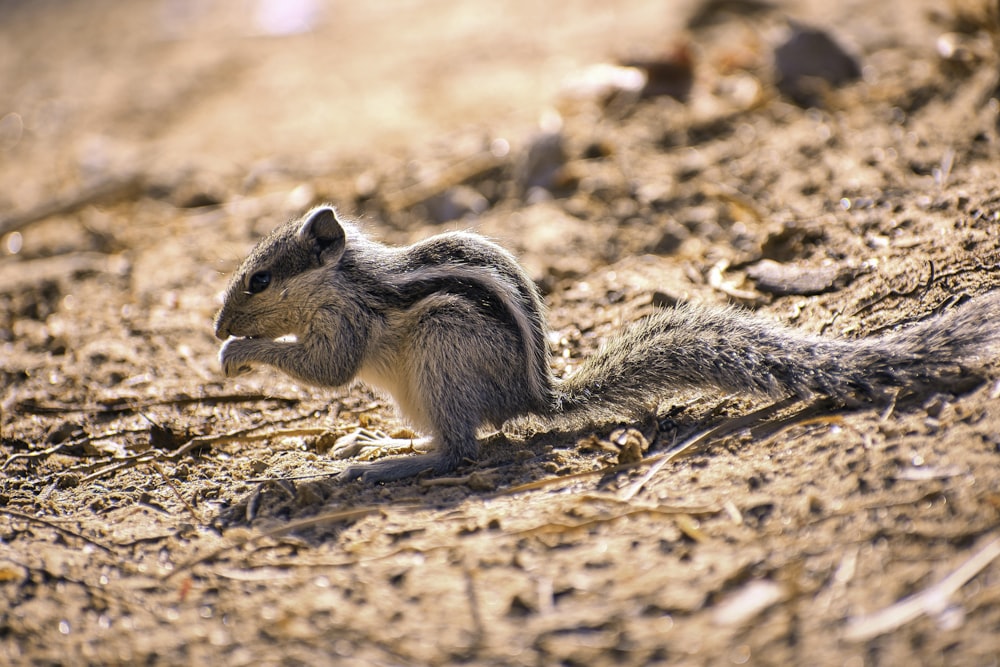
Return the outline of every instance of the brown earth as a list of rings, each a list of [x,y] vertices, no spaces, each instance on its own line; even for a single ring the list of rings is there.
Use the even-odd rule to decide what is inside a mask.
[[[480,230],[516,251],[547,294],[557,374],[565,374],[625,321],[678,300],[737,302],[809,331],[852,337],[885,332],[984,294],[1000,284],[1000,153],[995,2],[792,3],[506,2],[321,3],[305,33],[262,35],[258,2],[0,2],[0,373],[0,662],[7,664],[554,664],[997,665],[1000,652],[1000,389],[995,356],[960,389],[900,395],[894,403],[844,409],[821,402],[752,415],[767,402],[705,393],[669,396],[645,422],[614,424],[594,433],[517,435],[450,477],[371,487],[330,481],[346,464],[332,444],[358,427],[405,434],[389,403],[362,386],[322,392],[264,372],[227,382],[219,372],[211,322],[227,274],[261,234],[316,202],[331,201],[387,242],[406,243],[454,227]],[[791,17],[827,30],[860,62],[861,79],[804,89],[806,108],[774,85],[804,57],[775,61]],[[630,60],[662,62],[646,95],[586,93],[563,83],[590,64]],[[682,457],[615,468],[644,451],[649,458],[698,435]]]

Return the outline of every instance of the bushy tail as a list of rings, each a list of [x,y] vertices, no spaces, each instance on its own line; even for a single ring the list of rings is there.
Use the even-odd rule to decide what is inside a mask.
[[[579,413],[595,418],[619,416],[679,388],[714,387],[724,391],[802,397],[824,395],[840,399],[882,397],[892,388],[924,386],[960,376],[962,363],[976,365],[996,354],[1000,343],[1000,292],[993,292],[949,312],[886,335],[862,339],[837,339],[813,335],[777,324],[736,308],[708,308],[684,305],[649,316],[623,331],[558,387],[559,413]]]

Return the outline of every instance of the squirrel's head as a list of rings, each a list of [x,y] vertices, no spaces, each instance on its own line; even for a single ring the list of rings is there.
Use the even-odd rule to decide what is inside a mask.
[[[316,271],[339,264],[347,245],[346,232],[333,207],[323,206],[313,209],[299,220],[293,220],[279,227],[258,243],[234,274],[227,289],[223,305],[215,318],[215,335],[224,340],[231,336],[275,339],[287,335],[298,335],[322,301],[316,298],[316,280],[323,279]]]

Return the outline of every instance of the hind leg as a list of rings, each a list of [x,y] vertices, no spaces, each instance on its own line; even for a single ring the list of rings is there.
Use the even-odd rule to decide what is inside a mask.
[[[381,460],[367,463],[351,465],[337,476],[339,481],[351,481],[359,478],[366,483],[382,483],[396,481],[429,472],[434,475],[449,473],[454,470],[467,460],[474,460],[478,450],[478,443],[473,432],[461,435],[452,433],[443,441],[444,445],[429,453]],[[431,438],[421,439],[426,443],[434,442]]]

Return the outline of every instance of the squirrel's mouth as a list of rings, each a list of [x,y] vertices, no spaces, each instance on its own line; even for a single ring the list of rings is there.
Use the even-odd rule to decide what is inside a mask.
[[[231,336],[231,338],[247,340],[265,340],[278,343],[294,343],[298,340],[296,335],[292,334],[286,334],[278,336],[274,336],[255,334],[251,335]]]
[[[215,333],[217,338],[224,341],[231,338],[240,339],[250,339],[275,340],[279,335],[275,328],[259,327],[259,323],[250,322],[251,326],[247,326],[246,318],[236,318],[227,316],[221,311],[216,320]]]
[[[247,328],[235,328],[226,323],[221,323],[216,328],[216,336],[221,340],[233,339],[256,340],[267,340],[277,342],[297,342],[297,337],[293,334],[280,334],[276,332],[247,331]]]

